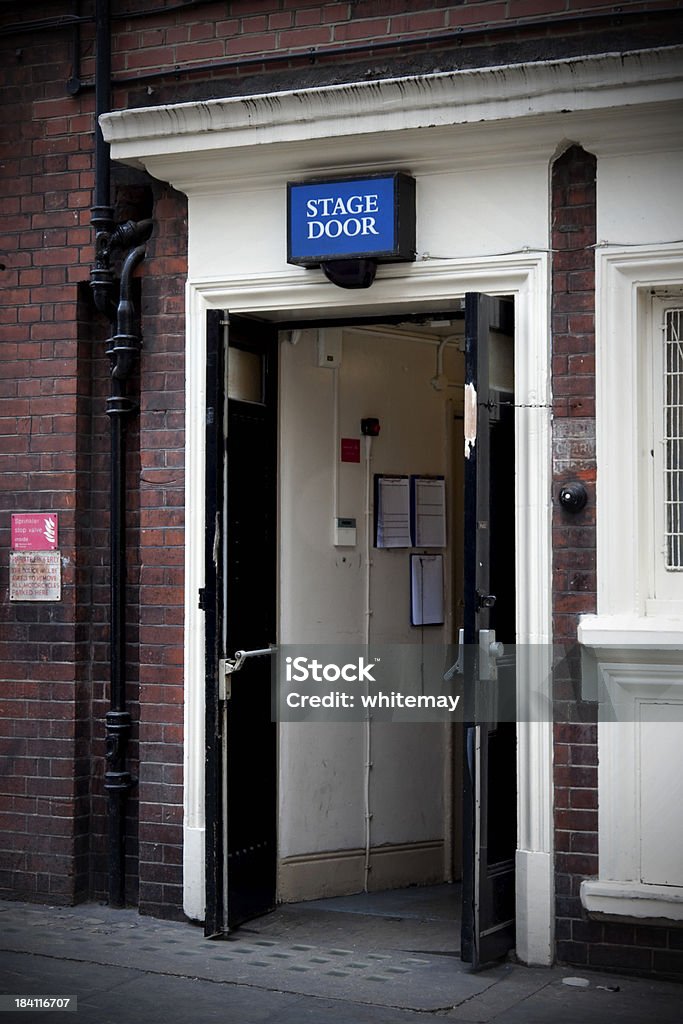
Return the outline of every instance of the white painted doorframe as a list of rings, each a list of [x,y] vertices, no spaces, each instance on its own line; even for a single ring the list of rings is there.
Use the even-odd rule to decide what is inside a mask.
[[[224,308],[236,313],[256,312],[280,322],[324,315],[348,318],[445,308],[448,302],[471,291],[514,296],[516,315],[515,373],[516,389],[516,572],[519,703],[526,708],[525,679],[534,690],[536,721],[518,722],[517,954],[528,964],[549,964],[553,958],[552,775],[552,698],[549,660],[551,636],[550,394],[548,304],[548,254],[541,252],[473,260],[459,259],[383,268],[374,286],[361,294],[342,290],[315,276],[302,274],[296,284],[290,275],[265,275],[226,281],[190,279],[187,285],[186,384],[186,543],[185,586],[184,913],[201,921],[204,913],[204,662],[203,616],[196,600],[203,583],[204,511],[205,309]],[[535,658],[524,661],[532,650]]]

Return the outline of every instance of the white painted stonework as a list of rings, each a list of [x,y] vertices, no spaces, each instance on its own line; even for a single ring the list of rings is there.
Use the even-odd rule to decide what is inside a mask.
[[[677,275],[682,237],[679,178],[683,92],[681,50],[675,48],[475,70],[111,113],[100,119],[114,158],[142,167],[186,193],[189,201],[189,272],[187,290],[187,447],[186,572],[185,911],[191,918],[203,917],[203,624],[195,596],[203,581],[203,511],[204,324],[208,307],[256,313],[280,322],[324,316],[384,315],[450,308],[469,290],[514,297],[516,318],[516,553],[518,645],[548,645],[551,639],[550,571],[551,557],[549,298],[549,172],[553,158],[574,141],[597,155],[600,254],[598,347],[601,353],[600,402],[611,397],[604,367],[627,373],[609,339],[615,322],[631,331],[637,314],[630,288],[650,279],[637,276],[626,289],[624,309],[609,288],[635,245],[656,255]],[[373,287],[360,293],[334,288],[321,273],[287,266],[285,244],[286,181],[309,177],[389,169],[410,171],[417,180],[418,257],[416,263],[380,267]],[[518,725],[517,953],[525,963],[548,964],[553,956],[552,803],[552,726],[548,715]],[[599,615],[638,617],[632,558],[636,512],[628,498],[621,544],[616,543],[618,472],[605,460],[604,431],[600,451]],[[534,679],[539,704],[550,707],[549,671]],[[621,804],[602,773],[600,799]],[[630,401],[636,380],[629,375],[620,406]],[[631,458],[628,435],[621,463]],[[433,827],[421,839],[436,839]],[[668,626],[678,636],[678,622]]]
[[[662,344],[662,303],[680,301],[683,269],[683,230],[681,204],[669,205],[669,198],[682,179],[673,154],[665,154],[653,176],[658,183],[669,181],[663,206],[671,223],[665,226],[661,215],[653,222],[661,240],[656,244],[641,243],[642,223],[623,225],[635,244],[598,250],[597,366],[598,532],[598,615],[584,617],[579,628],[579,640],[592,655],[602,705],[599,724],[599,878],[582,882],[581,899],[590,914],[607,918],[667,922],[683,920],[683,827],[680,814],[683,738],[683,573],[674,574],[667,601],[655,598],[653,563],[662,556],[662,543],[652,511],[655,488],[652,478],[653,424],[662,409],[653,401],[652,348]],[[633,202],[638,164],[607,167],[602,223],[613,224],[619,202]]]

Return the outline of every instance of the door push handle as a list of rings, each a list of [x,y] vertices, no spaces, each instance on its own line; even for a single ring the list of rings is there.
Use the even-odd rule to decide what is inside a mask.
[[[497,661],[504,655],[504,646],[502,642],[496,640],[495,635],[495,630],[489,629],[481,629],[479,633],[479,678],[482,680],[496,680],[498,675],[497,668]]]
[[[504,654],[504,644],[495,639],[495,631],[491,629],[479,630],[479,659],[480,665],[479,678],[483,680],[495,680],[497,676],[497,667],[496,663]],[[464,673],[464,629],[459,629],[458,657],[456,661],[445,673],[443,677],[444,681],[450,681],[453,677]]]
[[[277,649],[276,645],[272,645],[267,648],[256,649],[248,651],[242,650],[236,651],[233,658],[228,658],[220,659],[219,666],[219,699],[226,701],[231,700],[231,679],[232,675],[240,670],[247,659],[272,655]]]

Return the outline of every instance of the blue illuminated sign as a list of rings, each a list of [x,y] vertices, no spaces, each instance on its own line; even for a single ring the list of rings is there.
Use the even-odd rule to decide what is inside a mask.
[[[358,258],[371,258],[383,262],[411,261],[415,259],[415,181],[408,174],[396,173],[358,178],[288,183],[288,263],[314,268],[323,262]]]

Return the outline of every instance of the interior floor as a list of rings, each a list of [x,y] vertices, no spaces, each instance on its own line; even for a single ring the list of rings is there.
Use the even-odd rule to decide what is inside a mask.
[[[281,905],[273,913],[245,924],[234,933],[236,938],[256,934],[269,939],[367,952],[386,950],[459,957],[461,890],[460,884],[443,884],[431,886],[414,886],[401,889],[366,893]]]

